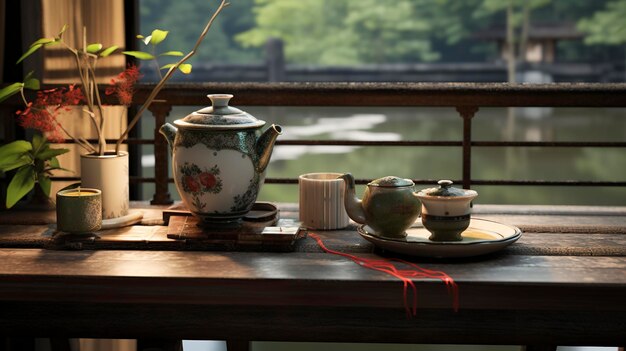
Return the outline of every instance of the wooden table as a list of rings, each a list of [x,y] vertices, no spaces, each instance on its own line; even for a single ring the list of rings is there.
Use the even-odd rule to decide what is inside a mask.
[[[500,252],[482,257],[448,260],[417,258],[410,259],[422,267],[445,271],[459,284],[460,310],[453,311],[450,298],[443,284],[436,280],[417,280],[418,310],[415,318],[406,318],[402,297],[402,283],[394,277],[364,268],[345,258],[324,253],[311,238],[300,239],[293,252],[241,252],[173,250],[154,247],[148,249],[62,250],[1,243],[7,238],[38,235],[44,238],[53,232],[54,212],[0,212],[0,278],[0,334],[13,337],[180,339],[207,339],[228,340],[230,349],[246,348],[249,340],[352,342],[475,344],[516,344],[549,349],[557,345],[626,345],[626,207],[476,206],[474,216],[516,225],[524,231],[522,239]],[[329,247],[369,258],[388,256],[360,237],[352,225],[348,231],[315,231]],[[138,225],[100,233],[102,238],[162,238],[164,226]],[[145,208],[145,224],[160,224],[160,208]],[[296,217],[293,205],[282,205],[281,218]]]

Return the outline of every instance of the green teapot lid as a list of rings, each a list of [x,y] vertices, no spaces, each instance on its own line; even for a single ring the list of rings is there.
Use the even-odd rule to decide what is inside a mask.
[[[431,196],[454,197],[466,196],[476,193],[471,190],[466,190],[452,187],[453,182],[450,180],[438,180],[439,188],[433,188],[425,189],[419,192],[426,195]]]
[[[262,127],[266,121],[259,120],[248,113],[237,108],[228,105],[229,101],[234,95],[228,94],[211,94],[206,96],[211,100],[212,105],[194,112],[182,119],[174,122],[177,126],[197,128],[235,129],[254,128]]]
[[[408,179],[401,178],[393,176],[386,176],[372,181],[367,184],[372,186],[389,187],[396,187],[413,186],[414,184],[412,180]]]

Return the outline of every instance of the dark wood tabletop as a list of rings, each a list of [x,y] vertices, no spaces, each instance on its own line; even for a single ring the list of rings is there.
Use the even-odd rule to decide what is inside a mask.
[[[54,212],[13,211],[0,213],[0,336],[173,339],[214,339],[231,341],[231,345],[243,345],[249,340],[472,344],[519,344],[539,348],[560,345],[626,346],[626,207],[476,205],[473,215],[520,227],[524,233],[518,241],[500,251],[482,256],[457,259],[442,259],[400,256],[376,248],[356,232],[354,223],[345,230],[313,231],[293,244],[293,251],[275,252],[264,250],[223,250],[194,246],[167,237],[167,228],[162,221],[162,208],[135,203],[135,208],[145,213],[141,224],[98,232],[98,238],[77,246],[55,246]],[[400,257],[424,268],[446,272],[458,286],[459,308],[456,312],[446,286],[438,279],[414,279],[417,292],[417,313],[409,319],[405,312],[402,282],[393,276],[357,265],[351,259],[323,252],[310,234],[317,234],[329,248],[368,259]],[[279,225],[297,225],[296,205],[282,204]]]

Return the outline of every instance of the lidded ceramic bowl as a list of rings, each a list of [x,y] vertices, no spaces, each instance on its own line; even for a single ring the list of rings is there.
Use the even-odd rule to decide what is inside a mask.
[[[449,180],[439,180],[439,187],[423,189],[416,194],[422,203],[421,216],[424,227],[431,232],[430,240],[437,241],[458,241],[462,240],[461,234],[469,225],[471,213],[471,201],[478,196],[477,191],[456,188],[452,186],[453,182]]]

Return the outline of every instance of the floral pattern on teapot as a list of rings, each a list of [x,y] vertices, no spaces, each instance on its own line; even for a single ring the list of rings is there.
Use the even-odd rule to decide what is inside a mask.
[[[207,204],[201,201],[201,197],[206,193],[218,194],[222,189],[222,181],[219,177],[220,171],[219,167],[215,165],[210,169],[206,169],[202,170],[198,165],[185,162],[180,168],[179,173],[181,176],[180,182],[185,192],[191,195],[193,199],[193,204],[199,209],[205,209]]]

